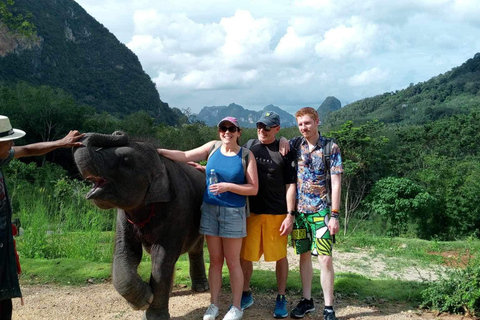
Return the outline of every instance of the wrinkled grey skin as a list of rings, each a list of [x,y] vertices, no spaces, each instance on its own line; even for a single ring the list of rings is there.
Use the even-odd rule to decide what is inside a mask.
[[[136,309],[146,310],[143,319],[154,320],[170,318],[168,308],[169,295],[172,287],[175,263],[181,254],[188,252],[190,263],[190,274],[192,281],[192,288],[196,291],[208,291],[208,282],[206,278],[203,255],[203,236],[198,233],[200,218],[200,208],[205,185],[205,175],[187,164],[175,162],[158,155],[155,148],[149,143],[129,141],[129,137],[120,132],[116,132],[112,135],[86,134],[82,142],[86,146],[74,148],[74,158],[80,172],[85,179],[90,180],[95,184],[86,196],[102,209],[117,208],[116,240],[113,267],[113,284],[117,291]],[[142,256],[142,247],[152,255],[152,270],[149,284],[145,283],[136,272]],[[150,217],[153,209],[154,214],[144,226],[140,225]],[[127,218],[135,223],[128,222]]]

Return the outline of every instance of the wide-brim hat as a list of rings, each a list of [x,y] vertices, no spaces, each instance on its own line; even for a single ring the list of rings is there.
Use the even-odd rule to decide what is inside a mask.
[[[235,117],[227,116],[220,121],[217,126],[220,127],[221,124],[225,122],[229,122],[235,126],[239,129],[240,129],[239,123],[237,119]]]
[[[12,128],[8,117],[0,115],[0,142],[18,139],[22,137],[26,134],[24,131],[17,129]]]

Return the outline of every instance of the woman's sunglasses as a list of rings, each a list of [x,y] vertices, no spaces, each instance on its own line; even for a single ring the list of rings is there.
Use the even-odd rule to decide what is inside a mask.
[[[219,128],[219,132],[220,131],[224,133],[228,131],[228,132],[233,133],[237,131],[238,129],[237,127],[233,126],[225,127],[227,126],[220,126]]]
[[[270,130],[275,128],[279,126],[268,126],[262,123],[257,123],[257,129],[261,130],[262,128],[265,131],[269,132]]]

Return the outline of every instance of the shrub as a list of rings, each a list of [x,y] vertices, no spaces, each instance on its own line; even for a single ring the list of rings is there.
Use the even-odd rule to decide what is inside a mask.
[[[423,306],[443,312],[458,313],[464,313],[476,316],[480,315],[480,258],[475,261],[471,261],[465,269],[455,269],[447,271],[446,275],[441,279],[431,283],[428,288],[422,292],[423,302]]]
[[[422,216],[423,212],[428,211],[435,200],[429,193],[424,191],[421,187],[411,180],[404,178],[389,177],[380,180],[375,184],[366,200],[366,207],[386,220],[387,224],[387,234],[391,236],[399,236],[407,231],[408,221],[412,218]]]

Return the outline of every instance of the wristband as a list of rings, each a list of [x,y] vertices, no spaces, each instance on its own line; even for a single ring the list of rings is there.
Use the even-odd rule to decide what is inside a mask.
[[[294,211],[288,211],[288,215],[289,214],[295,217],[296,216],[296,212]]]

